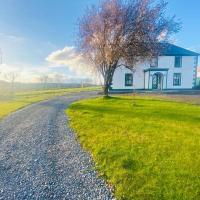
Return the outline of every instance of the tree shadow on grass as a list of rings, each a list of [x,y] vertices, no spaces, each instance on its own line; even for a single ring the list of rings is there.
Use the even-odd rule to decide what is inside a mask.
[[[132,97],[130,96],[126,97],[122,96],[123,97],[119,96],[109,96],[107,97],[103,97],[103,100],[106,100],[104,101],[109,100],[107,101],[111,100],[126,101],[133,101],[134,103],[134,101],[138,102],[136,101],[151,102],[149,101],[154,102],[169,103],[178,104],[176,103],[181,103],[185,104],[183,103],[187,104],[187,102],[180,101],[180,102],[173,99],[169,99],[154,97],[149,97],[143,98],[139,96]]]
[[[174,109],[168,110],[160,108],[154,109],[155,108],[151,106],[149,108],[147,103],[147,105],[143,105],[135,103],[137,104],[129,107],[123,107],[123,105],[121,105],[120,109],[119,107],[111,106],[87,105],[83,104],[76,104],[72,106],[72,110],[76,110],[81,112],[84,113],[92,113],[101,115],[104,114],[120,116],[131,119],[135,117],[140,118],[145,120],[152,119],[150,120],[160,121],[165,120],[169,121],[186,122],[199,122],[200,118],[199,116],[193,115],[190,113],[184,113],[178,112]]]
[[[129,98],[128,98],[117,96],[103,96],[102,99],[106,101],[109,100],[107,101],[111,100],[115,100],[126,101],[131,99]]]

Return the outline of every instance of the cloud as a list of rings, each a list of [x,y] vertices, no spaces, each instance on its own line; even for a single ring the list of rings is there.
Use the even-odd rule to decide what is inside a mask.
[[[19,63],[17,62],[24,63],[28,63],[36,65],[39,63],[43,63],[47,55],[48,55],[53,51],[54,51],[59,48],[58,47],[50,41],[42,40],[35,39],[18,35],[13,35],[5,33],[0,32],[0,46],[2,53],[3,62],[6,63]]]
[[[74,47],[67,46],[63,49],[57,50],[59,48],[50,41],[37,41],[30,38],[26,38],[22,36],[8,34],[0,32],[0,48],[2,52],[2,60],[3,64],[0,63],[0,80],[6,80],[5,74],[12,73],[17,73],[18,75],[16,81],[21,82],[37,82],[40,80],[41,76],[48,75],[51,80],[55,80],[59,77],[61,79],[65,82],[69,82],[71,79],[74,82],[79,80],[93,77],[90,72],[88,65],[80,54],[77,53]]]
[[[27,38],[19,36],[13,35],[2,33],[0,33],[0,38],[2,38],[4,40],[9,40],[10,42],[17,43],[22,43],[27,41]]]
[[[161,32],[157,39],[159,40],[157,41],[162,41],[166,39],[167,33],[168,33],[167,30],[165,30]]]
[[[46,59],[48,62],[61,66],[65,66],[69,68],[73,73],[74,71],[76,75],[83,77],[91,77],[92,74],[91,69],[85,59],[76,51],[75,47],[71,46],[66,46],[66,47],[60,50],[55,51],[50,54]]]
[[[4,64],[0,65],[0,80],[2,80],[10,82],[9,76],[10,78],[13,73],[16,77],[15,82],[28,83],[35,83],[42,82],[42,78],[46,77],[47,75],[48,79],[48,82],[53,83],[80,83],[84,81],[92,83],[94,82],[90,79],[87,79],[87,77],[75,75],[72,73],[67,72],[66,67],[53,67],[45,64],[40,66],[24,64],[20,63],[16,64]]]
[[[47,75],[49,78],[49,82],[57,82],[59,77],[59,82],[67,82],[67,81],[70,77],[63,73],[54,71],[54,69],[53,69],[47,65],[39,66],[31,65],[20,63],[17,64],[4,64],[0,65],[0,80],[9,81],[6,77],[10,74],[15,74],[16,76],[16,82],[31,83],[35,83],[40,82],[41,78],[42,77]]]
[[[36,82],[40,74],[41,76],[41,72],[38,71],[35,67],[36,66],[30,66],[22,64],[4,64],[0,65],[0,80],[10,81],[6,78],[7,75],[13,73],[17,75],[16,80],[18,82]]]
[[[177,39],[174,35],[169,37],[168,38],[168,34],[167,36],[168,32],[169,31],[165,30],[164,31],[163,30],[157,38],[159,42],[165,41],[167,39],[170,43],[175,44],[177,44],[178,40]]]

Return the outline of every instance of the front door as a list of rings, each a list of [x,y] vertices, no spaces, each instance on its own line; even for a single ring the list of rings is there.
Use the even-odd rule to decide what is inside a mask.
[[[159,74],[154,74],[152,78],[152,89],[161,90],[162,88],[162,74],[158,73]]]

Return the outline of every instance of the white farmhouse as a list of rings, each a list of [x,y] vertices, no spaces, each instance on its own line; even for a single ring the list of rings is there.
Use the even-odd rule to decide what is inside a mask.
[[[177,89],[175,90],[184,89],[191,89],[195,87],[197,76],[197,72],[198,58],[199,54],[185,49],[174,45],[173,44],[163,43],[163,48],[162,52],[158,58],[154,58],[151,62],[146,62],[137,64],[134,71],[132,71],[123,66],[117,69],[114,74],[112,83],[110,87],[110,91],[116,91],[114,90],[120,91],[136,89],[141,90],[166,90]]]

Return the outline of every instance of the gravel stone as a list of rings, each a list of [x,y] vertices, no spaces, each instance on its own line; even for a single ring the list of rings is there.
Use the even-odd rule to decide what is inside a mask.
[[[88,152],[84,151],[75,136],[73,132],[69,127],[67,117],[64,112],[69,104],[77,100],[89,97],[95,96],[96,92],[81,92],[68,95],[69,96],[59,97],[29,106],[14,113],[0,121],[0,199],[7,200],[13,199],[26,200],[39,200],[54,199],[58,200],[62,199],[73,200],[107,200],[114,199],[110,190],[103,179],[99,178],[96,171],[94,171],[94,164],[91,157]]]

